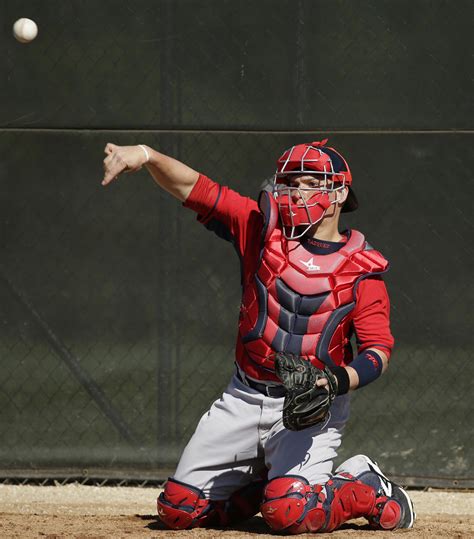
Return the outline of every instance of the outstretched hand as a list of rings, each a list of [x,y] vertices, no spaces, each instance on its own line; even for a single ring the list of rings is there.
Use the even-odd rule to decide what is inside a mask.
[[[109,142],[104,149],[106,156],[103,162],[104,166],[104,176],[102,181],[102,185],[107,185],[118,177],[122,172],[135,172],[141,169],[144,164],[148,161],[148,156],[146,151],[141,146],[118,146]]]

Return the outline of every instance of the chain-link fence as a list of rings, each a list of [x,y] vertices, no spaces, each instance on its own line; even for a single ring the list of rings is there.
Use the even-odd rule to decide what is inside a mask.
[[[462,31],[473,4],[461,1],[455,14],[445,2],[334,2],[286,1],[251,3],[171,1],[102,2],[4,2],[3,35],[18,16],[30,16],[40,23],[39,39],[25,48],[2,35],[7,53],[1,64],[5,93],[0,109],[1,178],[0,345],[2,372],[0,387],[0,468],[2,477],[117,477],[151,481],[167,477],[202,413],[221,392],[233,370],[233,353],[239,302],[239,264],[230,247],[195,222],[195,216],[154,185],[143,172],[104,189],[100,186],[102,150],[107,142],[149,144],[248,195],[256,196],[262,181],[273,173],[275,157],[291,143],[327,137],[350,161],[361,209],[345,219],[345,225],[361,229],[393,266],[386,279],[392,302],[392,323],[397,345],[391,368],[380,381],[354,395],[353,410],[340,458],[362,451],[374,456],[389,473],[415,485],[472,485],[472,336],[472,209],[471,90]]]

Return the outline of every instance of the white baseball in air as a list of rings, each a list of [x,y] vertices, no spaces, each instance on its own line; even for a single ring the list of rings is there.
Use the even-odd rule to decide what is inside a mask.
[[[35,39],[38,33],[38,28],[36,23],[32,20],[28,18],[20,18],[14,23],[13,28],[13,35],[19,42],[24,43],[28,43]]]

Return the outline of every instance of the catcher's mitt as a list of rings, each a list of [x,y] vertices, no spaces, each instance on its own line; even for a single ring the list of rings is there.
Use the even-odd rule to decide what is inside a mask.
[[[321,370],[314,366],[308,361],[296,355],[282,352],[275,355],[275,371],[287,390],[284,402],[283,413],[283,422],[285,427],[290,430],[297,431],[307,428],[323,421],[327,418],[330,407],[337,393],[337,383],[336,378],[328,368]],[[329,388],[316,386],[316,381],[322,378],[327,378]]]

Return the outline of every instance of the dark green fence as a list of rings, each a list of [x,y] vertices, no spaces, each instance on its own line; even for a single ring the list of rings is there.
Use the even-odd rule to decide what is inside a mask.
[[[348,158],[361,206],[344,224],[361,230],[392,262],[386,281],[391,295],[396,350],[388,375],[356,395],[340,458],[362,451],[375,457],[388,472],[411,484],[473,486],[472,359],[472,220],[473,170],[469,23],[474,12],[472,2],[416,1],[225,1],[25,1],[2,0],[0,124],[0,216],[0,357],[2,368],[0,383],[0,476],[100,470],[103,475],[126,474],[162,477],[174,466],[199,417],[222,390],[233,370],[233,349],[240,296],[238,261],[231,248],[195,222],[195,216],[155,186],[143,171],[104,189],[100,185],[105,142],[150,144],[250,196],[256,196],[263,181],[273,174],[276,157],[290,144],[325,137]],[[37,20],[40,32],[36,42],[22,46],[11,38],[11,24],[22,15]]]

